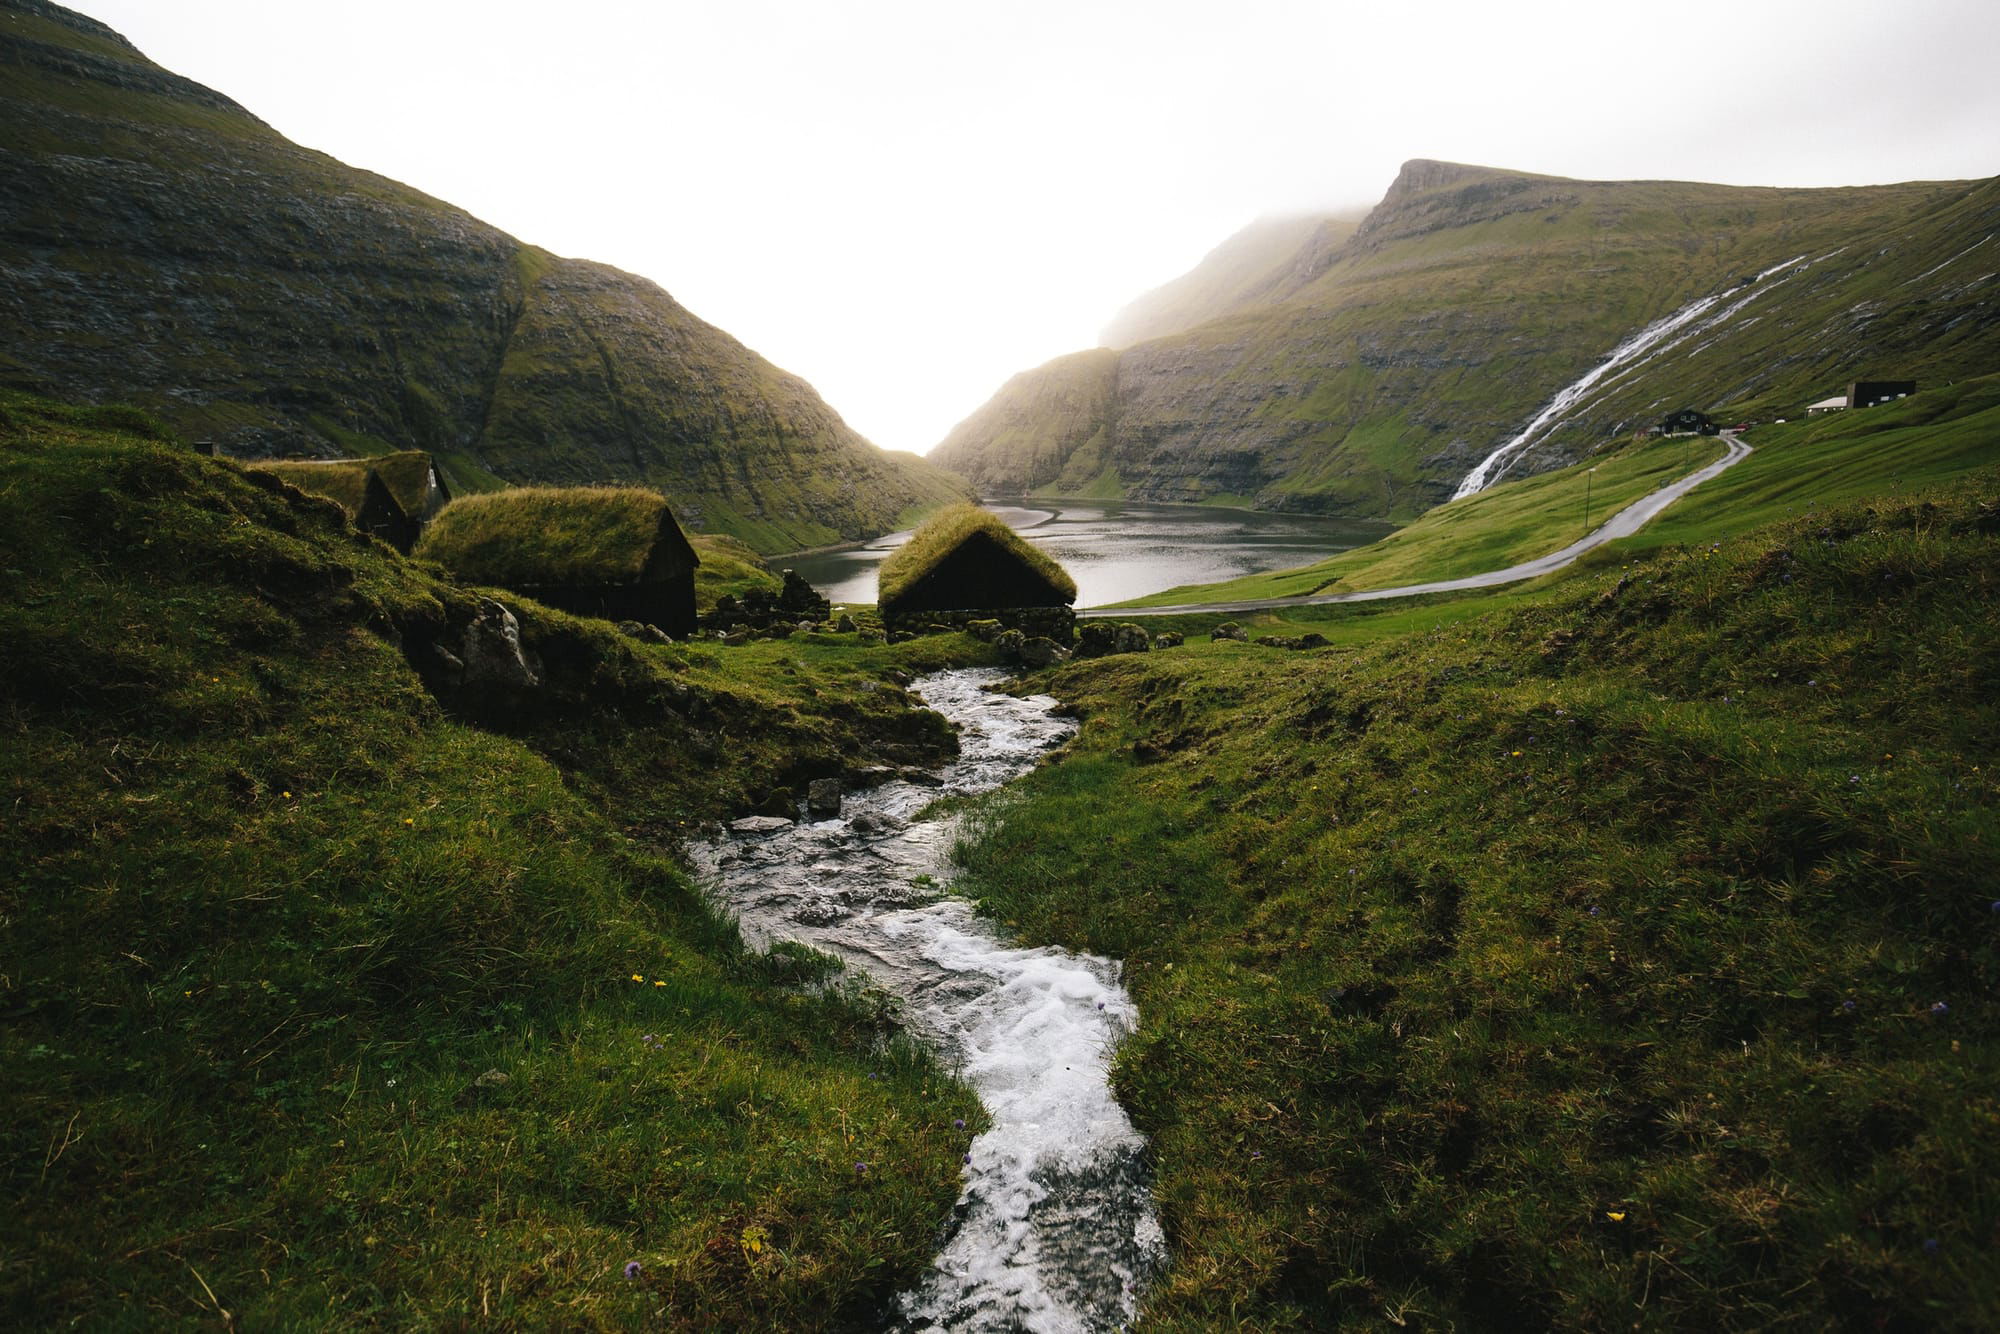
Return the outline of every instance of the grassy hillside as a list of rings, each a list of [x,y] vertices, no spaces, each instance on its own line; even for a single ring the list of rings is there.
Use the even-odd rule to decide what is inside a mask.
[[[1988,375],[1929,390],[1897,403],[1754,430],[1745,437],[1756,449],[1748,459],[1683,498],[1638,534],[1612,546],[1630,554],[1741,533],[1782,518],[1854,498],[1921,489],[2000,462],[2000,375]],[[1504,484],[1439,507],[1386,539],[1301,568],[1255,575],[1224,583],[1174,588],[1127,605],[1160,606],[1356,591],[1446,579],[1499,568],[1556,551],[1583,534],[1586,502],[1594,522],[1718,456],[1721,448],[1712,440],[1673,439],[1629,445],[1592,455],[1588,462]]]
[[[643,482],[665,491],[690,527],[731,533],[766,553],[892,532],[907,511],[964,498],[966,487],[911,456],[885,454],[860,437],[808,386],[696,317],[647,279],[530,247],[446,203],[291,143],[227,98],[160,68],[103,25],[43,0],[0,0],[0,263],[9,271],[9,299],[0,309],[0,381],[71,399],[136,401],[192,439],[212,439],[237,457],[379,454],[406,447],[431,451],[458,493],[509,483]]]
[[[1247,495],[1260,507],[1410,519],[1444,501],[1474,464],[1525,427],[1545,403],[1648,324],[1705,299],[1703,317],[1605,378],[1527,451],[1520,473],[1562,467],[1681,406],[1741,419],[1789,416],[1858,378],[1915,378],[1926,385],[1991,372],[2000,325],[1991,255],[2000,235],[2000,181],[1932,183],[1822,190],[1763,189],[1661,181],[1589,182],[1414,160],[1350,237],[1306,240],[1275,282],[1202,325],[1126,347],[1104,376],[1115,392],[1098,418],[1042,417],[1046,370],[1018,377],[931,455],[983,487],[989,477],[1020,471],[1022,450],[1043,452],[1037,475],[1067,470],[1066,488],[1115,475],[1123,495],[1172,502]]]
[[[1346,646],[1305,653],[1223,642],[1068,665],[1037,681],[1083,710],[1081,742],[963,848],[963,888],[1029,936],[1122,957],[1145,1022],[1117,1062],[1119,1094],[1153,1140],[1173,1266],[1147,1307],[1153,1328],[1723,1328],[1986,1329],[2000,1321],[1993,1239],[2000,1224],[2000,904],[1995,904],[2000,708],[2000,474],[1990,469],[1928,494],[1835,507],[1697,548],[1667,548],[1621,572],[1615,555],[1533,591],[1412,606],[1286,613]]]
[[[1354,231],[1360,219],[1305,215],[1259,219],[1223,242],[1190,271],[1134,300],[1118,312],[1101,336],[1105,347],[1119,348],[1185,331],[1259,302],[1294,279],[1294,259],[1309,246],[1336,246]]]
[[[510,598],[538,684],[478,679],[453,667],[482,603],[353,531],[336,507],[170,443],[141,415],[0,400],[0,801],[0,1069],[0,1308],[11,1327],[213,1324],[243,1327],[818,1328],[865,1323],[924,1266],[955,1191],[974,1099],[886,1027],[879,1003],[803,989],[825,966],[801,955],[747,955],[664,853],[704,821],[791,795],[808,777],[936,758],[951,746],[941,724],[880,678],[952,649],[935,641],[892,650],[801,639],[731,651],[634,645],[609,629]]]

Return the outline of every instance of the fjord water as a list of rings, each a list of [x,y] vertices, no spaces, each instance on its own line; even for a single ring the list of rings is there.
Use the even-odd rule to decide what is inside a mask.
[[[1003,500],[983,502],[1025,537],[1039,545],[1067,569],[1078,584],[1080,608],[1114,603],[1187,584],[1217,582],[1249,574],[1301,566],[1376,540],[1395,530],[1396,525],[1380,521],[1265,512],[1204,506],[1116,502]],[[869,603],[876,600],[875,571],[885,557],[910,537],[907,529],[857,546],[784,558],[779,562],[798,571],[835,603]]]
[[[932,1271],[901,1303],[900,1317],[911,1330],[1042,1331],[1051,1334],[1121,1328],[1131,1320],[1139,1294],[1165,1254],[1143,1167],[1144,1142],[1109,1092],[1108,1065],[1114,1045],[1138,1022],[1115,960],[1011,945],[964,900],[938,896],[959,820],[920,816],[938,796],[987,792],[1022,773],[1075,729],[1046,696],[1018,699],[986,690],[1002,672],[973,670],[939,673],[914,686],[926,704],[959,724],[961,753],[934,787],[898,780],[845,798],[841,817],[717,840],[692,850],[697,872],[754,944],[791,940],[831,953],[897,999],[905,1025],[944,1054],[987,1106],[992,1127],[969,1143],[962,1191]]]

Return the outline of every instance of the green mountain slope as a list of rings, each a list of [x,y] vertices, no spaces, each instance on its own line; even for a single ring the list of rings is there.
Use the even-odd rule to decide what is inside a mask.
[[[1075,373],[1065,360],[1015,379],[929,456],[982,487],[1023,476],[1031,489],[1070,489],[1084,472],[1108,491],[1162,501],[1250,495],[1259,507],[1405,517],[1445,500],[1473,465],[1522,430],[1557,394],[1646,327],[1709,299],[1686,325],[1605,376],[1523,453],[1517,473],[1554,468],[1681,405],[1737,416],[1783,417],[1861,377],[1947,380],[1990,370],[2000,349],[2000,180],[1813,190],[1745,188],[1672,182],[1586,182],[1416,160],[1350,237],[1309,237],[1276,283],[1239,298],[1231,313],[1091,363],[1106,409],[1096,420],[1042,420],[1034,409],[1046,375]],[[1069,442],[1095,442],[1096,462],[1080,465]]]
[[[1261,218],[1216,247],[1193,270],[1134,300],[1116,315],[1101,335],[1105,347],[1120,348],[1190,329],[1254,303],[1291,281],[1294,261],[1302,254],[1342,241],[1358,226],[1358,219],[1311,216]]]
[[[915,508],[959,498],[964,487],[911,456],[884,454],[855,433],[806,385],[692,315],[651,282],[603,265],[557,257],[521,242],[438,200],[290,143],[228,99],[156,66],[105,26],[40,0],[0,0],[0,271],[0,377],[64,396],[139,402],[182,432],[243,456],[336,454],[415,446],[438,452],[461,487],[511,482],[642,481],[667,491],[684,519],[776,551],[890,531]]]

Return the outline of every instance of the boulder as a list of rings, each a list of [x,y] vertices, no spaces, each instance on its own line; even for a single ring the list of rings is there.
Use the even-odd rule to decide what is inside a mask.
[[[1022,648],[1026,641],[1026,636],[1019,629],[1006,629],[996,636],[993,642],[997,651],[1008,661],[1019,661]]]
[[[1127,622],[1114,627],[1114,651],[1121,653],[1141,653],[1150,651],[1152,644],[1151,635],[1138,624]]]
[[[1232,621],[1222,623],[1213,628],[1210,636],[1212,641],[1226,641],[1247,642],[1248,635],[1240,624]]]
[[[835,631],[839,633],[855,633],[858,628],[852,616],[843,612],[835,623]]]
[[[1078,630],[1074,655],[1078,660],[1100,657],[1115,652],[1117,636],[1115,627],[1101,621],[1092,620],[1084,622]]]
[[[793,821],[785,817],[761,815],[738,818],[728,823],[730,832],[740,837],[764,837],[792,827]]]
[[[842,806],[842,788],[839,778],[821,778],[811,780],[808,789],[807,808],[812,815],[828,818],[838,817]]]
[[[1044,667],[1067,661],[1070,656],[1069,652],[1049,638],[1035,637],[1025,641],[1020,650],[1020,659],[1026,665],[1033,667]]]
[[[1184,638],[1180,632],[1170,631],[1163,631],[1153,637],[1153,647],[1157,649],[1163,649],[1182,646]]]
[[[482,599],[476,617],[467,625],[458,657],[463,661],[463,682],[468,685],[492,685],[515,689],[538,687],[541,679],[528,662],[522,648],[518,620],[504,605],[492,599]]]
[[[1003,628],[1001,623],[998,619],[984,618],[967,621],[964,630],[981,641],[990,643],[994,642],[1001,633]]]

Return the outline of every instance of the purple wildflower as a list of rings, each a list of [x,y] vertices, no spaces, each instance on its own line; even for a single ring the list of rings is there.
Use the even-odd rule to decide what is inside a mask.
[[[857,1161],[854,1165],[855,1171],[861,1174],[865,1174],[869,1169],[868,1163],[861,1161]]]
[[[623,1276],[628,1280],[635,1280],[640,1277],[642,1270],[640,1262],[633,1260],[626,1263],[623,1268]]]
[[[1937,1238],[1926,1238],[1922,1244],[1923,1252],[1928,1256],[1936,1256],[1941,1250],[1941,1244]]]
[[[2000,900],[1994,900],[1990,906],[1992,912],[2000,915]]]
[[[1930,1008],[1930,1012],[1933,1017],[1942,1017],[1949,1013],[1949,1005],[1941,1000],[1933,1004]]]
[[[1851,1013],[1857,1009],[1857,1003],[1851,999],[1843,1001],[1842,1007],[1844,1011]]]
[[[1590,916],[1595,917],[1600,915],[1600,909],[1596,906],[1592,906],[1588,911]]]
[[[964,1129],[966,1124],[963,1119],[954,1118],[953,1124],[955,1129]]]

